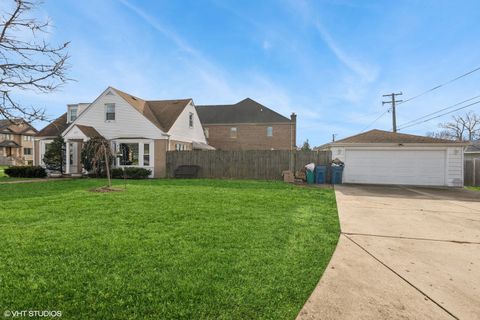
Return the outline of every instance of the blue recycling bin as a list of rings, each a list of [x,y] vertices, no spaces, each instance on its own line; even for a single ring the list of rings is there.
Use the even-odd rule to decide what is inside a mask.
[[[315,171],[315,182],[318,184],[325,184],[326,182],[327,166],[323,165],[318,165],[320,166],[316,166]]]
[[[344,166],[332,166],[331,169],[331,183],[334,184],[342,184],[342,179]]]

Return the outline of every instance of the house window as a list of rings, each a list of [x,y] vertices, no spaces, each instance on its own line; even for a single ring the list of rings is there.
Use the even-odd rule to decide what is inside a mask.
[[[23,136],[23,140],[26,141],[33,141],[33,136]]]
[[[271,127],[267,127],[267,137],[272,137],[273,135],[273,128]]]
[[[231,129],[230,127],[230,138],[237,138],[237,129],[236,127],[232,127]]]
[[[193,118],[194,116],[194,114],[190,112],[189,115],[189,127],[192,128],[193,128],[194,124]]]
[[[77,116],[77,107],[70,107],[70,114],[69,121],[72,122],[76,120]]]
[[[5,140],[12,140],[12,135],[10,134],[3,134],[4,141]]]
[[[145,145],[144,143],[144,147],[143,164],[145,166],[149,166],[150,164],[150,149],[150,145],[146,143]]]
[[[209,138],[209,128],[204,128],[204,134],[206,138]]]
[[[122,155],[120,159],[120,165],[131,166],[129,165],[138,166],[139,164],[139,144],[137,143],[121,143],[120,146],[120,150]]]
[[[175,145],[175,150],[178,151],[184,151],[186,150],[186,146],[187,145],[178,143],[176,144]]]
[[[32,155],[32,148],[24,148],[24,155]]]
[[[114,121],[115,119],[115,104],[111,103],[107,104],[105,104],[105,120],[108,121]]]

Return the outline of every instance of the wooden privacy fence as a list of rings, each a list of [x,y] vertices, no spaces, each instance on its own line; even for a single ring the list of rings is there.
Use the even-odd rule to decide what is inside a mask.
[[[476,158],[478,159],[469,160],[465,160],[464,163],[464,185],[467,186],[480,186],[480,158]]]
[[[285,170],[299,170],[309,163],[314,163],[317,165],[327,165],[331,160],[331,152],[327,151],[305,151],[271,150],[233,151],[213,150],[209,151],[196,150],[192,151],[168,151],[166,161],[167,177],[173,177],[175,168],[181,165],[197,165],[200,167],[199,178],[227,178],[250,179],[278,180],[282,179],[282,172]]]

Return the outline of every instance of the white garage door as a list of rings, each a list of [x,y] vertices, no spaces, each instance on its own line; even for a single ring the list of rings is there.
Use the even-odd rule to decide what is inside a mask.
[[[425,150],[421,151],[413,150],[349,150],[347,149],[345,153],[345,163],[344,182],[351,183],[394,184],[417,185],[445,185],[446,159],[446,153],[442,150]]]

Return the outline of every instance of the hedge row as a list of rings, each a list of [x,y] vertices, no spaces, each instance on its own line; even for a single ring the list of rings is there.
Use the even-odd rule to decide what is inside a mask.
[[[31,178],[43,178],[47,176],[47,174],[44,168],[39,166],[12,166],[5,169],[4,173],[10,177]]]
[[[112,178],[117,179],[123,179],[124,177],[128,179],[144,179],[148,178],[151,173],[151,170],[143,168],[133,167],[125,167],[124,169],[120,168],[115,168],[111,170],[112,176]]]

